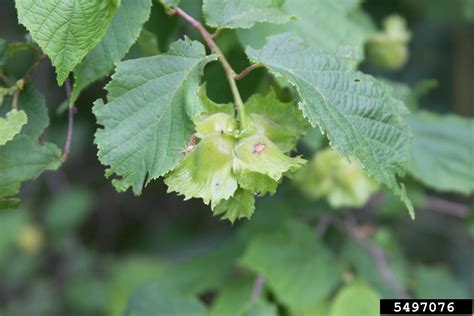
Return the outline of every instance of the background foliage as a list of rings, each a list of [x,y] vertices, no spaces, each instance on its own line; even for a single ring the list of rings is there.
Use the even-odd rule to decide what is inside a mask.
[[[377,78],[376,83],[392,88],[394,97],[411,111],[405,119],[413,135],[407,172],[403,180],[418,217],[411,221],[401,201],[365,175],[357,164],[349,164],[332,151],[318,129],[311,128],[298,145],[298,152],[310,163],[292,179],[285,179],[274,196],[257,199],[253,219],[231,222],[218,220],[200,200],[185,200],[167,192],[162,179],[152,181],[137,198],[130,191],[119,193],[104,176],[104,167],[98,162],[94,136],[97,121],[109,115],[96,104],[93,116],[93,101],[106,96],[104,88],[110,77],[94,81],[110,73],[116,62],[150,56],[181,55],[178,47],[163,55],[178,38],[201,39],[197,31],[176,16],[169,16],[159,1],[98,1],[101,10],[92,10],[81,33],[94,32],[88,28],[108,25],[100,41],[85,42],[80,50],[45,51],[51,59],[44,59],[22,25],[39,30],[36,19],[25,13],[19,22],[13,0],[0,0],[0,70],[13,82],[22,78],[32,79],[14,101],[15,92],[2,83],[0,94],[7,94],[0,109],[0,315],[155,315],[157,310],[162,315],[378,315],[378,299],[399,297],[434,298],[474,298],[474,211],[474,130],[473,115],[474,45],[473,2],[436,0],[360,1],[291,0],[259,1],[258,24],[249,13],[234,17],[224,15],[234,10],[232,1],[207,1],[204,10],[200,1],[182,0],[180,6],[193,16],[207,22],[211,27],[226,27],[215,40],[238,72],[249,66],[245,46],[256,48],[247,52],[250,58],[269,64],[272,73],[288,67],[285,58],[269,61],[256,52],[266,44],[265,37],[289,31],[329,55],[313,55],[315,68],[336,55],[343,68],[358,69]],[[291,102],[297,95],[287,82],[258,67],[238,83],[244,102],[255,93],[266,94],[272,86],[280,101]],[[67,127],[68,100],[63,87],[58,87],[53,63],[62,82],[73,68],[75,83],[72,98],[77,109],[71,153],[62,166],[59,145],[64,143]],[[204,77],[209,98],[222,104],[233,100],[221,66],[213,61],[206,66]],[[108,90],[120,106],[122,89],[138,84],[132,74],[138,69],[150,70],[150,66],[131,61],[120,65]],[[196,74],[209,60],[195,43],[195,61],[175,64]],[[371,162],[373,170],[395,156],[389,152]],[[43,172],[38,178],[21,186],[21,206],[15,197],[21,183]],[[174,164],[180,148],[168,153],[167,164]],[[408,34],[399,18],[382,21],[393,13],[406,19]],[[328,109],[338,97],[325,90]],[[67,46],[70,39],[59,36],[53,45]],[[345,135],[346,142],[334,143],[341,148],[360,134]],[[256,2],[240,0],[242,13]],[[72,15],[63,17],[68,24],[84,18]],[[312,117],[323,120],[322,126],[332,124],[319,112]],[[6,115],[13,102],[18,102],[18,111]],[[27,78],[32,65],[39,67],[31,78]],[[166,89],[158,81],[155,95]],[[164,134],[166,126],[157,124],[156,130]],[[317,108],[308,103],[305,109],[310,112]],[[312,91],[299,91],[303,99]],[[125,171],[133,172],[138,166],[128,166]],[[17,136],[3,132],[21,130]],[[131,28],[125,33],[121,29],[126,23]],[[314,80],[312,84],[324,86],[324,82]],[[30,8],[18,6],[19,13]],[[390,96],[390,104],[399,104]],[[19,165],[31,167],[15,169]]]

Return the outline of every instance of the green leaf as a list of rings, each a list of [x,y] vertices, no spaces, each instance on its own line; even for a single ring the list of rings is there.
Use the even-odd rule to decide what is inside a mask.
[[[278,310],[276,306],[268,302],[261,300],[257,300],[259,301],[254,301],[247,305],[243,312],[244,313],[239,314],[239,316],[278,316]]]
[[[256,301],[251,300],[251,297],[255,276],[245,275],[244,276],[236,278],[227,283],[219,293],[217,297],[213,302],[209,316],[277,316],[278,314],[275,306],[261,299]]]
[[[104,105],[99,99],[93,109],[98,123],[105,128],[96,130],[95,142],[99,149],[98,157],[104,165],[110,165],[107,175],[115,174],[122,178],[113,182],[118,191],[124,191],[131,187],[136,195],[141,193],[144,182],[148,183],[172,169],[178,164],[182,156],[180,150],[188,141],[193,129],[191,118],[202,111],[202,106],[197,96],[201,70],[214,56],[206,56],[203,44],[186,39],[173,43],[168,53],[161,55],[123,62],[119,64],[112,80],[106,88],[108,92],[108,103]]]
[[[248,99],[244,106],[246,111],[258,127],[260,134],[265,136],[278,146],[282,152],[286,153],[294,149],[298,140],[305,132],[309,128],[309,124],[304,118],[302,113],[294,103],[286,103],[282,102],[278,99],[273,89],[265,96],[257,94]]]
[[[61,151],[56,145],[48,143],[41,145],[27,136],[23,135],[17,135],[13,140],[0,147],[0,197],[11,196],[17,194],[20,188],[21,182],[33,179],[44,171],[57,169],[61,163],[60,159]]]
[[[36,90],[33,86],[29,85],[21,91],[18,100],[18,109],[24,111],[28,118],[28,123],[22,127],[21,134],[29,136],[35,140],[39,138],[49,123],[48,112],[43,95]],[[6,106],[0,109],[0,115],[5,115],[7,110],[11,107],[11,101]]]
[[[75,82],[70,104],[74,103],[82,90],[93,82],[110,73],[113,69],[115,64],[122,59],[139,36],[142,26],[149,18],[151,6],[151,0],[122,0],[122,4],[114,16],[105,36],[102,39],[74,70]]]
[[[44,216],[44,223],[47,230],[52,236],[54,238],[62,238],[66,234],[70,233],[79,228],[86,218],[88,214],[92,209],[93,203],[93,197],[90,191],[79,187],[74,187],[69,189],[64,193],[56,195],[54,197],[46,207],[46,212]]]
[[[144,28],[143,27],[136,42],[136,43],[143,53],[143,55],[147,57],[150,56],[158,55],[160,53],[158,41],[157,36],[156,34],[151,32]]]
[[[319,126],[323,132],[327,133],[331,145],[337,152],[346,157],[352,156],[360,161],[365,170],[379,182],[384,184],[404,201],[412,216],[414,216],[411,203],[406,196],[404,188],[399,186],[395,174],[404,174],[404,166],[409,154],[411,135],[409,128],[402,117],[407,111],[402,102],[393,98],[385,86],[369,75],[353,71],[342,61],[336,57],[321,52],[311,47],[306,46],[300,38],[291,34],[281,34],[269,38],[266,46],[259,50],[247,47],[247,53],[252,61],[264,64],[277,76],[284,76],[296,87],[301,98],[300,108],[313,126]]]
[[[58,168],[61,163],[60,159],[61,153],[60,149],[54,144],[47,143],[43,145],[38,144],[38,139],[49,122],[46,108],[43,96],[30,86],[27,86],[20,94],[18,101],[18,108],[26,114],[28,118],[28,122],[22,127],[21,132],[10,141],[3,146],[0,146],[0,198],[10,196],[17,194],[20,188],[21,182],[33,179],[46,170],[53,170]],[[0,114],[3,114],[10,106],[0,108]]]
[[[424,184],[437,190],[444,191],[459,192],[467,195],[474,192],[474,143],[473,139],[474,135],[474,120],[453,115],[446,115],[442,116],[424,111],[409,115],[407,119],[414,135],[414,139],[411,149],[411,158],[407,166],[408,172]]]
[[[206,307],[196,298],[192,296],[182,294],[176,290],[156,283],[142,285],[131,297],[130,297],[127,308],[123,316],[151,316],[155,315],[178,316],[206,316],[207,314]]]
[[[470,297],[468,290],[464,287],[462,283],[455,279],[451,273],[445,268],[441,266],[437,267],[419,266],[414,271],[413,276],[414,290],[416,298],[431,299],[441,299],[445,298],[456,299],[465,299]]]
[[[154,260],[153,258],[131,257],[116,261],[112,267],[108,285],[106,309],[106,316],[118,316],[122,315],[123,311],[126,307],[128,298],[138,287],[146,281],[155,278],[161,274],[164,268],[160,261]]]
[[[376,316],[380,315],[379,310],[379,296],[371,287],[364,283],[357,282],[347,285],[338,292],[330,308],[329,316],[345,316],[349,315],[358,316]]]
[[[233,196],[226,200],[222,201],[215,207],[213,211],[216,216],[222,214],[222,219],[227,219],[233,223],[238,219],[247,218],[251,217],[255,209],[255,199],[253,193],[249,191],[241,189],[238,189]]]
[[[16,135],[21,131],[22,127],[26,124],[28,119],[26,113],[22,110],[19,111],[14,109],[7,113],[5,118],[0,117],[0,146],[4,145],[9,141],[13,139],[15,135]]]
[[[233,316],[239,313],[250,301],[252,291],[254,284],[254,277],[249,275],[244,275],[244,276],[233,279],[224,286],[219,292],[216,299],[213,302],[210,311],[210,316]]]
[[[327,298],[338,284],[341,272],[341,268],[325,247],[317,240],[314,232],[303,223],[287,221],[283,226],[278,228],[277,232],[261,234],[251,240],[248,247],[240,261],[242,265],[262,275],[269,287],[273,290],[279,301],[283,303],[293,310],[304,310]]]
[[[353,240],[349,240],[342,246],[341,256],[351,264],[357,277],[375,286],[378,291],[383,298],[389,298],[396,297],[398,294],[391,287],[387,285],[380,273],[378,271],[369,251],[364,247]],[[393,274],[399,284],[403,287],[407,279],[407,275],[409,267],[402,252],[396,242],[395,245],[390,247],[383,247],[386,253],[388,268]]]
[[[364,53],[364,44],[367,38],[376,31],[370,19],[358,6],[358,1],[346,0],[348,1],[318,0],[286,0],[282,7],[282,11],[288,15],[296,17],[289,22],[281,25],[264,23],[258,24],[248,30],[238,30],[238,36],[244,45],[249,45],[253,47],[262,47],[265,43],[266,36],[274,35],[285,32],[291,32],[297,35],[310,45],[331,53],[337,53],[350,60],[359,61],[363,59]]]
[[[69,74],[81,61],[85,56],[101,39],[105,34],[120,1],[86,0],[46,0],[42,1],[30,0],[16,0],[19,22],[25,26],[34,40],[50,58],[56,69],[58,83],[62,85]]]
[[[20,199],[14,198],[0,198],[0,211],[3,210],[10,210],[17,209],[20,205],[21,202]]]
[[[184,260],[172,262],[169,266],[165,268],[162,274],[156,279],[156,283],[174,288],[185,294],[202,294],[206,292],[218,289],[231,274],[235,264],[235,262],[242,251],[240,241],[236,239],[228,239],[223,243],[206,252],[191,257]]]
[[[249,28],[258,22],[282,23],[289,22],[290,16],[281,10],[281,7],[286,0],[261,0],[257,1],[251,0],[203,0],[203,9],[207,26],[219,28]]]

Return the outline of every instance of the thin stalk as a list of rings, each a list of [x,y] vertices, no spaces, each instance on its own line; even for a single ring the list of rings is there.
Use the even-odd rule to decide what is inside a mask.
[[[61,161],[64,162],[66,161],[69,155],[72,141],[74,125],[74,116],[76,112],[76,107],[73,105],[69,107],[68,118],[68,123],[66,139],[64,146],[63,153],[61,157]],[[72,94],[71,83],[70,85],[69,77],[65,82],[65,88],[68,99],[70,99]]]
[[[212,34],[209,33],[202,24],[187,13],[179,7],[175,7],[174,10],[175,13],[192,26],[200,33],[208,47],[218,58],[224,69],[234,100],[234,103],[237,110],[239,120],[243,127],[247,126],[246,120],[246,116],[244,110],[243,102],[240,95],[235,79],[236,74],[226,58],[222,51],[217,45],[214,40]]]
[[[263,67],[263,64],[257,63],[251,65],[242,71],[241,73],[234,76],[235,80],[239,80],[243,78],[247,75],[253,70],[260,67]]]
[[[0,79],[9,87],[13,86],[14,84],[6,75],[1,72],[0,73]]]

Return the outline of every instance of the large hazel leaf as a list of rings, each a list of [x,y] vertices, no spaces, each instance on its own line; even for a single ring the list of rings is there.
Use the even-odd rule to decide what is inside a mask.
[[[109,74],[113,69],[115,64],[123,58],[140,34],[143,25],[150,15],[151,4],[151,0],[122,0],[122,4],[114,16],[106,34],[102,39],[77,67],[74,69],[75,81],[74,88],[70,103],[74,103],[81,91],[90,84],[98,79]]]
[[[13,139],[13,137],[19,133],[24,125],[27,123],[27,116],[25,112],[21,110],[19,111],[14,109],[7,113],[5,118],[0,117],[0,146],[4,145],[9,141]]]
[[[467,194],[474,192],[474,120],[453,115],[442,116],[432,113],[422,111],[408,116],[407,120],[414,134],[414,139],[411,149],[411,157],[407,166],[408,172],[424,184],[440,191],[449,191]]]
[[[319,49],[332,53],[337,53],[351,60],[362,60],[364,55],[364,44],[368,37],[376,31],[370,19],[358,6],[359,1],[355,0],[286,0],[280,9],[287,15],[294,16],[288,23],[282,24],[258,23],[250,29],[244,29],[238,30],[237,34],[244,45],[249,45],[253,47],[263,47],[266,37],[286,32],[291,32],[297,35],[309,44]]]
[[[41,1],[33,0],[16,0],[19,22],[25,25],[34,40],[50,58],[56,69],[58,83],[62,84],[69,74],[84,57],[101,39],[105,34],[114,14],[120,4],[120,0],[45,0]]]
[[[250,28],[257,22],[284,23],[288,21],[290,16],[281,10],[281,7],[286,0],[261,0],[257,1],[251,0],[204,0],[203,5],[203,9],[207,25],[218,28]]]
[[[248,47],[246,51],[251,60],[266,65],[274,75],[285,77],[296,87],[301,98],[300,107],[307,118],[313,126],[319,126],[323,132],[327,133],[331,146],[345,157],[351,156],[359,160],[366,171],[379,182],[383,183],[404,201],[413,217],[414,216],[412,206],[405,193],[403,186],[399,186],[395,175],[404,173],[404,166],[409,156],[411,133],[402,115],[408,113],[402,102],[394,99],[383,84],[372,77],[352,70],[345,62],[332,55],[321,52],[304,44],[300,37],[288,33],[269,37],[266,45],[260,51]]]
[[[125,191],[131,186],[135,194],[140,194],[145,181],[147,183],[174,168],[182,158],[181,150],[187,144],[194,127],[191,118],[202,112],[202,106],[197,96],[201,69],[215,56],[206,56],[204,46],[198,42],[185,39],[172,44],[168,53],[161,55],[122,62],[118,66],[112,80],[106,88],[108,92],[108,103],[104,105],[101,101],[97,101],[93,109],[98,123],[104,127],[96,131],[95,142],[99,149],[98,158],[105,165],[111,165],[106,174],[110,175],[114,173],[121,178],[113,181],[118,191]]]

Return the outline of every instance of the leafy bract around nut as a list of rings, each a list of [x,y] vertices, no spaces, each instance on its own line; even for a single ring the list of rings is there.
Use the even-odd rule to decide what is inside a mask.
[[[295,182],[304,194],[310,198],[326,198],[331,206],[336,207],[359,207],[363,206],[374,192],[378,189],[378,185],[370,178],[365,173],[357,160],[353,159],[349,162],[334,151],[328,148],[317,153],[306,166],[297,172],[294,177]]]
[[[187,199],[194,197],[200,197],[207,205],[211,200],[213,208],[220,201],[230,198],[237,189],[237,181],[232,172],[233,151],[235,144],[234,140],[218,134],[214,134],[203,138],[196,147],[180,164],[177,168],[172,171],[165,181],[170,191],[180,192]]]
[[[245,105],[245,109],[258,129],[258,134],[264,135],[270,139],[273,143],[279,147],[282,152],[286,153],[294,149],[298,140],[306,131],[311,125],[304,119],[303,114],[292,102],[288,103],[281,102],[277,97],[273,89],[266,95],[254,95],[248,99]]]
[[[208,99],[205,93],[205,89],[201,89],[201,97],[204,108],[204,113],[194,118],[197,143],[188,145],[185,158],[179,165],[166,176],[165,182],[168,186],[170,191],[174,191],[184,195],[186,199],[193,198],[202,198],[206,205],[210,203],[215,213],[233,222],[237,219],[251,216],[254,210],[254,194],[274,193],[279,182],[285,174],[296,171],[306,162],[298,157],[293,158],[286,155],[271,139],[279,140],[287,152],[293,147],[297,137],[301,132],[291,131],[292,125],[285,126],[283,116],[279,117],[275,111],[279,108],[284,113],[290,113],[286,119],[297,119],[298,110],[286,110],[282,106],[294,107],[293,105],[280,103],[273,92],[266,96],[255,96],[251,99],[253,104],[247,108],[259,114],[247,113],[250,126],[243,131],[239,130],[239,124],[235,119],[234,109],[228,105],[219,105]],[[257,110],[257,101],[273,100],[279,104],[274,107],[262,103],[262,108]]]

